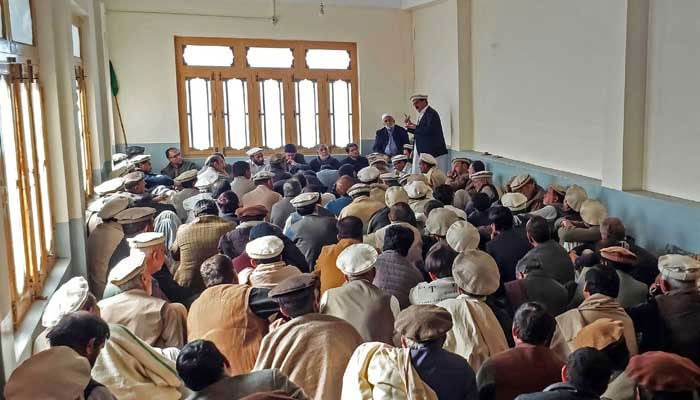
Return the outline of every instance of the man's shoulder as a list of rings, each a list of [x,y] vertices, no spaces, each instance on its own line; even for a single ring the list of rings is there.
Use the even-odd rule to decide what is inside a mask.
[[[383,134],[387,132],[387,131],[386,127],[383,127],[381,128],[376,131],[376,135],[378,135],[378,136]]]

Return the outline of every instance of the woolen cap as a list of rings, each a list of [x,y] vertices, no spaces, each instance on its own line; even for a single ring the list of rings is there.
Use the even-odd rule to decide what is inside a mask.
[[[196,182],[194,186],[201,191],[206,190],[210,188],[219,180],[221,176],[213,170],[208,170],[198,176]]]
[[[124,184],[132,184],[137,183],[143,180],[145,176],[144,175],[143,173],[139,171],[135,171],[127,174],[124,177]]]
[[[487,296],[492,294],[498,289],[500,281],[500,273],[496,261],[487,253],[476,249],[461,252],[454,261],[452,270],[455,281],[459,288],[469,294],[481,296]]]
[[[619,246],[611,246],[600,250],[600,256],[604,259],[615,263],[626,264],[630,265],[635,264],[637,260],[637,256],[632,252],[626,248]]]
[[[414,149],[414,145],[409,143],[408,144],[404,144],[403,148],[408,150],[412,150]]]
[[[336,197],[334,194],[325,192],[327,193],[322,193],[320,196],[321,199],[320,204],[324,207],[329,203],[337,198]]]
[[[380,156],[376,157],[378,158],[373,159],[370,163],[370,167],[374,167],[374,165],[384,163],[382,164],[388,165],[389,161],[386,159]]]
[[[83,306],[88,297],[89,289],[87,279],[80,277],[74,277],[59,287],[50,298],[42,316],[42,325],[46,328],[52,328],[57,325],[62,317],[70,313],[80,310]]]
[[[274,178],[274,174],[268,171],[262,170],[264,171],[260,171],[253,176],[253,180],[254,182],[266,180]]]
[[[358,183],[353,185],[352,185],[348,191],[347,192],[350,197],[363,194],[369,194],[371,191],[371,187],[368,185],[362,183]]]
[[[272,165],[282,164],[284,162],[285,158],[284,154],[276,153],[269,157],[269,164]]]
[[[430,191],[430,187],[425,183],[421,181],[414,181],[406,184],[404,188],[410,200],[411,199],[421,199],[427,196]]]
[[[521,211],[527,207],[527,202],[528,200],[526,196],[518,192],[510,192],[508,193],[504,193],[501,198],[501,202],[503,206],[509,208],[513,212]]]
[[[449,245],[454,251],[461,252],[468,250],[473,250],[477,248],[480,242],[480,235],[478,229],[468,222],[460,220],[453,223],[449,228],[446,235],[446,240]]]
[[[519,175],[514,178],[511,183],[510,186],[512,190],[516,191],[518,190],[530,182],[532,179],[530,175],[526,174],[527,175]]]
[[[626,369],[625,374],[631,379],[639,385],[652,391],[661,392],[683,392],[697,390],[700,386],[700,367],[691,360],[676,354],[657,351],[653,351],[631,357]]]
[[[125,182],[125,178],[117,177],[106,181],[94,187],[95,193],[101,196],[119,191],[123,186]]]
[[[248,150],[247,150],[245,154],[248,156],[252,156],[263,151],[263,149],[258,147],[254,147]]]
[[[80,355],[68,346],[57,346],[36,354],[19,365],[12,373],[4,389],[5,400],[38,400],[42,399],[61,400],[73,400],[82,398],[84,391],[91,379],[91,367],[88,359]]]
[[[700,261],[688,256],[682,255],[673,254],[669,255],[664,255],[658,258],[658,266],[662,276],[686,282],[691,281],[696,281],[700,280]]]
[[[580,214],[583,221],[589,225],[596,226],[600,225],[604,219],[608,216],[607,210],[604,205],[600,202],[596,200],[592,200],[588,199],[583,202],[580,208]]]
[[[470,159],[463,157],[458,157],[453,159],[452,159],[451,163],[454,164],[458,162],[462,162],[467,164],[471,164],[472,161]]]
[[[305,192],[307,193],[302,193],[295,197],[290,201],[291,205],[298,208],[318,203],[321,197],[320,192]]]
[[[156,209],[149,207],[132,207],[120,212],[114,216],[118,223],[123,225],[141,222],[153,219]]]
[[[151,160],[151,155],[143,154],[135,156],[130,160],[135,164],[139,164]]]
[[[575,184],[570,186],[566,189],[564,201],[569,207],[575,211],[579,212],[583,203],[587,200],[588,197],[586,192],[583,188]]]
[[[403,154],[398,154],[400,155],[396,155],[391,158],[391,162],[394,163],[401,161],[408,161],[408,157],[407,156]]]
[[[361,275],[369,271],[373,268],[378,256],[377,250],[372,245],[361,243],[351,245],[344,249],[339,255],[336,261],[336,265],[343,274],[350,276],[356,276]]]
[[[281,254],[284,249],[284,242],[278,236],[270,235],[258,238],[248,242],[246,245],[245,250],[249,257],[254,260],[265,260],[277,257]]]
[[[212,194],[208,192],[200,193],[194,196],[188,198],[183,201],[183,210],[190,211],[194,210],[195,206],[199,201],[204,200],[213,200]]]
[[[437,160],[431,154],[427,153],[421,153],[419,159],[420,157],[420,161],[422,161],[430,165],[437,165]]]
[[[133,145],[135,146],[130,146],[126,148],[126,153],[130,158],[134,158],[136,156],[143,154],[145,151],[145,147],[141,146],[137,146]]]
[[[376,168],[372,166],[362,168],[357,174],[357,177],[360,182],[365,183],[369,183],[377,180],[381,172]]]
[[[128,157],[126,154],[122,153],[114,153],[111,158],[112,162],[116,164],[127,159]]]
[[[247,217],[256,217],[267,216],[268,212],[267,208],[263,205],[253,205],[255,206],[242,207],[236,210],[236,216],[240,218]]]
[[[385,192],[385,203],[387,207],[391,207],[397,203],[400,202],[408,203],[409,199],[407,193],[402,187],[398,186],[392,186],[387,188]]]
[[[470,175],[470,179],[474,180],[475,179],[492,178],[493,174],[491,171],[489,171],[483,170],[485,171],[480,171]]]
[[[286,297],[308,289],[318,287],[319,283],[319,279],[316,274],[306,273],[301,273],[303,274],[293,276],[285,279],[268,292],[268,297],[275,299],[275,298]]]
[[[141,252],[135,252],[118,262],[116,266],[110,271],[108,280],[113,284],[118,286],[127,282],[142,272],[145,267],[145,254]]]
[[[426,175],[422,173],[418,173],[414,174],[409,174],[407,177],[407,181],[408,183],[417,182],[422,182],[426,184],[427,185],[430,183]]]
[[[197,179],[197,175],[198,171],[196,169],[192,169],[179,174],[174,180],[174,182],[179,184]]]
[[[107,220],[113,218],[118,214],[123,211],[128,207],[130,203],[129,199],[123,196],[112,196],[105,202],[101,209],[98,213],[97,216],[103,220]]]
[[[444,237],[446,236],[449,229],[453,223],[459,221],[459,217],[452,211],[444,208],[436,208],[431,211],[425,224],[426,231],[432,235]]]
[[[550,187],[551,188],[557,193],[563,195],[565,195],[567,191],[567,187],[563,185],[557,184],[551,184]]]
[[[451,314],[446,309],[432,304],[422,304],[420,305],[412,305],[405,309],[399,313],[394,324],[395,330],[404,337],[417,342],[426,342],[441,338],[446,335],[453,325]]]
[[[410,101],[412,102],[418,100],[428,100],[428,95],[422,94],[415,94],[410,97]]]
[[[621,321],[608,318],[599,318],[579,331],[579,332],[574,338],[574,349],[586,347],[592,347],[598,350],[603,350],[609,345],[617,342],[624,336],[624,325]]]
[[[165,235],[160,232],[143,232],[131,238],[127,239],[130,248],[137,249],[143,248],[147,248],[165,243]]]
[[[384,173],[379,176],[380,179],[385,182],[394,182],[394,181],[398,182],[399,176],[396,171],[392,171],[390,172]]]

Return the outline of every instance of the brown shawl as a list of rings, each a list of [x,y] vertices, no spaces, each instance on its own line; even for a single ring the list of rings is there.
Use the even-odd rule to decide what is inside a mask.
[[[263,338],[254,370],[275,368],[279,369],[304,390],[311,399],[324,400],[340,398],[344,371],[356,347],[362,343],[362,339],[355,329],[347,322],[335,317],[314,313],[294,318],[269,333]]]

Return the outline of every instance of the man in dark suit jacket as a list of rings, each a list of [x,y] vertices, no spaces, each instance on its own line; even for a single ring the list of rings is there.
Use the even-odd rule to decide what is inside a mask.
[[[376,137],[373,152],[386,154],[390,157],[403,153],[403,145],[409,143],[408,134],[404,128],[396,125],[394,117],[389,114],[384,114],[382,117],[384,127],[376,132]]]
[[[504,283],[515,280],[515,272],[517,263],[532,247],[526,238],[513,230],[513,219],[512,212],[508,208],[501,206],[491,208],[490,214],[491,226],[493,230],[492,236],[492,240],[486,244],[486,250],[495,260],[499,268],[501,283]]]
[[[411,99],[413,106],[419,114],[419,119],[417,124],[412,122],[408,116],[405,120],[406,129],[415,135],[414,163],[413,168],[417,168],[417,161],[416,156],[422,153],[428,153],[436,158],[448,154],[445,142],[439,114],[433,108],[428,105],[428,97],[425,95],[413,95]],[[446,166],[441,167],[446,168]]]

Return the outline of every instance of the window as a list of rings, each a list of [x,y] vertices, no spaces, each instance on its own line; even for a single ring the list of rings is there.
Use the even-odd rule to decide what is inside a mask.
[[[83,188],[86,198],[90,197],[94,193],[91,143],[91,134],[89,125],[87,93],[86,86],[86,77],[81,56],[81,31],[79,27],[74,24],[72,27],[72,38],[74,63],[75,83],[76,86],[75,107],[77,115],[80,150],[80,156],[83,168],[81,167]]]
[[[30,0],[8,0],[10,24],[12,32],[12,39],[17,42],[27,45],[33,45],[34,36],[33,31],[33,25],[31,5]]]
[[[359,140],[358,95],[356,45],[352,43],[213,38],[175,37],[175,45],[181,148],[186,156],[205,156],[216,150],[230,156],[242,156],[250,147],[262,147],[268,151],[279,151],[287,143],[295,143],[304,153],[315,153],[314,148],[323,143],[331,146],[331,151],[341,151],[345,144]]]
[[[20,320],[33,300],[40,296],[44,281],[53,263],[54,228],[49,196],[49,172],[43,120],[42,99],[37,67],[28,61],[21,64],[0,64],[0,146],[2,150],[0,181],[0,204],[5,210],[7,216],[6,225],[0,227],[5,230],[9,239],[3,252],[7,258],[10,268],[12,308],[15,323]]]

